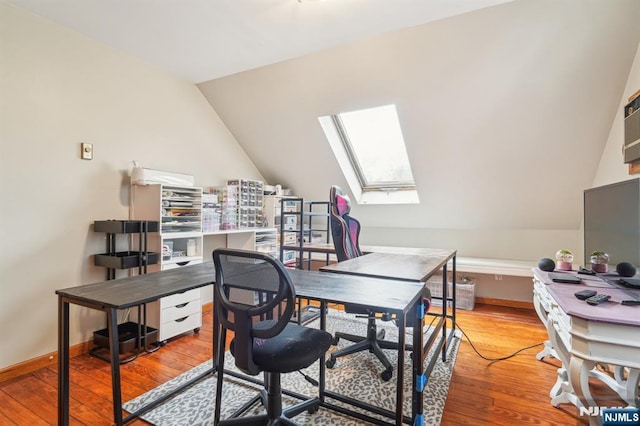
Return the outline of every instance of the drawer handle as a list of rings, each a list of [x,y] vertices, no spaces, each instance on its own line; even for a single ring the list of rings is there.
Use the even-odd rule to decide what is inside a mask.
[[[185,303],[177,305],[174,306],[177,308],[182,308],[188,305],[190,303],[188,302]]]
[[[188,318],[188,316],[185,316],[185,317],[178,319],[175,320],[175,322],[182,322]]]

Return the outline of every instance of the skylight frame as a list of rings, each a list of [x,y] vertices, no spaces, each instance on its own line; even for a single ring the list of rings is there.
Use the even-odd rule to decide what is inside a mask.
[[[359,159],[346,127],[341,117],[342,113],[331,115],[330,117],[345,151],[348,159],[361,187],[362,192],[379,191],[389,192],[392,191],[416,191],[415,181],[406,149],[406,145],[401,130],[398,115],[394,104],[383,106],[359,110],[353,112],[364,112],[370,109],[377,109],[392,106],[396,122],[399,132],[400,143],[406,155],[406,164],[401,164],[400,167],[406,167],[412,179],[403,181],[396,180],[378,181],[369,181],[366,174],[362,163]]]

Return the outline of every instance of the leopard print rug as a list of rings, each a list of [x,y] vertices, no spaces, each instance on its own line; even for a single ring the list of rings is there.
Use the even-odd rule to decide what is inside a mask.
[[[383,369],[377,358],[366,351],[339,358],[333,369],[326,369],[326,389],[394,411],[395,407],[396,368],[391,381],[385,382],[379,377]],[[143,415],[142,419],[159,426],[212,425],[215,400],[216,376],[214,375],[199,382],[168,401]],[[448,350],[447,361],[443,363],[440,356],[428,380],[424,393],[424,425],[438,425],[443,411],[460,339],[458,330]],[[259,392],[258,386],[227,375],[223,386],[222,419],[226,417]],[[182,383],[212,367],[211,359],[158,387],[124,404],[124,409],[131,412],[164,394]],[[305,412],[292,419],[300,425],[362,425],[368,423],[321,407],[318,412],[311,414]],[[332,309],[327,316],[327,331],[333,334],[336,330],[361,335],[366,335],[366,321]],[[316,396],[318,390],[297,373],[282,374],[282,387],[307,396]],[[411,361],[407,355],[405,371],[405,400],[403,405],[404,415],[411,416]],[[385,340],[397,340],[397,329],[392,322],[378,321],[378,327],[386,330]],[[317,362],[303,372],[317,380],[318,367]],[[225,369],[236,370],[232,355],[228,354],[225,358]],[[384,350],[394,367],[397,362],[397,352],[393,350]],[[298,400],[283,396],[283,408],[295,404]],[[330,348],[329,353],[351,343],[341,339],[338,345]],[[258,404],[246,414],[257,414],[263,412],[263,407]],[[410,342],[412,329],[408,329],[406,341]],[[307,326],[314,327],[313,321]]]

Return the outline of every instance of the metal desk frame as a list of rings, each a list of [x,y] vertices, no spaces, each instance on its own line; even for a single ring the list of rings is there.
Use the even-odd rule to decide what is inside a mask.
[[[118,354],[118,343],[117,310],[140,306],[167,296],[212,284],[215,276],[213,263],[208,262],[175,269],[70,288],[55,291],[58,296],[58,425],[65,426],[69,424],[69,305],[74,304],[106,312],[110,339],[110,350],[112,354]],[[290,274],[298,296],[320,301],[323,314],[320,324],[325,324],[326,303],[353,303],[385,309],[397,315],[399,328],[399,345],[404,348],[406,328],[408,324],[421,329],[424,324],[423,285],[410,285],[404,279],[403,291],[386,294],[390,285],[403,285],[400,279],[395,284],[386,279],[297,270],[291,270]],[[412,419],[403,415],[402,404],[404,397],[403,381],[404,351],[399,351],[398,358],[396,409],[393,413],[324,389],[324,373],[320,377],[320,398],[324,407],[351,415],[357,413],[326,401],[325,397],[336,399],[387,417],[395,418],[396,426],[405,423],[423,425],[423,392],[426,382],[423,366],[426,351],[436,338],[433,333],[425,346],[422,332],[413,334],[413,364]],[[155,401],[124,417],[122,413],[122,400],[119,356],[111,356],[111,365],[114,424],[121,425],[134,419],[212,373],[213,369],[202,374],[160,400]],[[431,275],[441,267],[444,271],[443,282],[446,291],[446,263],[453,257],[455,270],[455,250],[450,257],[441,257]],[[369,420],[379,424],[394,424],[384,422],[358,414],[358,418]],[[436,361],[434,356],[427,369],[429,373]],[[384,295],[381,299],[373,300],[372,294]],[[446,344],[442,339],[444,361]]]

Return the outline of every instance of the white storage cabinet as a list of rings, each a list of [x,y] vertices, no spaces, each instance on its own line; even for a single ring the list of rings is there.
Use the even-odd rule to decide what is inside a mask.
[[[148,236],[148,250],[161,253],[159,263],[149,270],[166,270],[203,262],[202,207],[202,188],[161,184],[141,185],[134,185],[130,188],[132,192],[130,210],[131,218],[139,220],[154,220],[160,222],[160,232]],[[184,293],[173,295],[147,305],[147,325],[158,329],[160,342],[165,343],[168,339],[190,331],[198,332],[202,324],[202,305],[200,289],[195,289]]]

